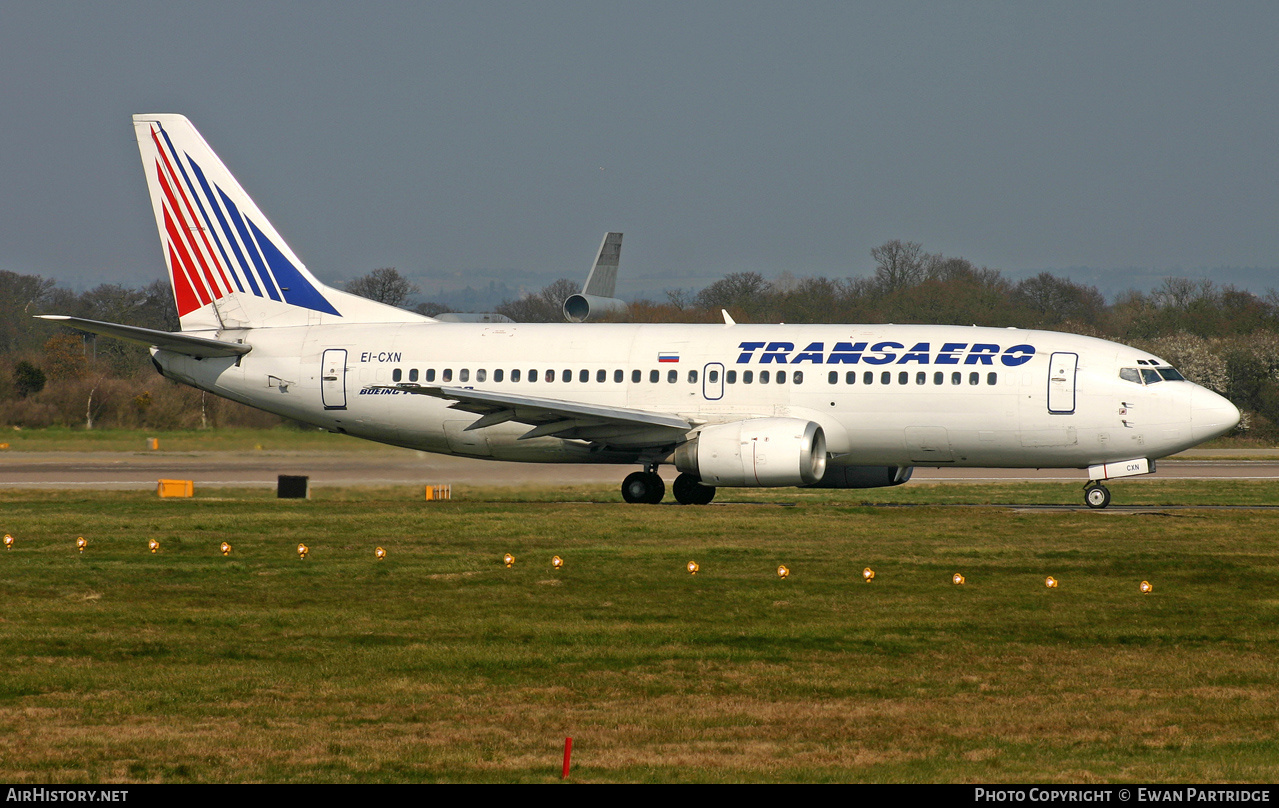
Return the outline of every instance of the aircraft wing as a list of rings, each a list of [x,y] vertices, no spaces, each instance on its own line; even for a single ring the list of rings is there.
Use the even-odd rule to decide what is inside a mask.
[[[696,423],[677,415],[538,397],[465,388],[401,384],[384,388],[453,401],[450,408],[482,415],[466,429],[474,430],[510,421],[531,425],[531,429],[521,436],[521,440],[545,436],[584,440],[602,445],[624,447],[652,447],[683,442]]]
[[[181,333],[168,332],[134,326],[110,323],[62,315],[35,315],[39,318],[61,323],[78,330],[116,338],[197,358],[239,356],[246,354],[252,350],[250,345],[228,342]]]

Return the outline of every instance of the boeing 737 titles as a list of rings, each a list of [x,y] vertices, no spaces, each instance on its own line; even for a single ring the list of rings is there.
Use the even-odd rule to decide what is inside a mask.
[[[1080,469],[1087,505],[1102,509],[1111,499],[1103,480],[1153,472],[1154,461],[1228,432],[1239,422],[1239,410],[1222,396],[1186,380],[1165,361],[1135,348],[1084,336],[1042,331],[932,325],[760,325],[735,323],[725,312],[723,325],[444,323],[326,287],[311,274],[187,119],[175,114],[144,114],[132,118],[182,330],[172,333],[56,315],[45,317],[82,330],[150,345],[154,366],[164,376],[251,406],[341,433],[425,451],[510,461],[604,463],[640,466],[621,483],[626,502],[658,503],[666,492],[657,467],[671,463],[680,471],[673,492],[680,504],[706,504],[719,487],[797,486],[863,488],[903,484],[916,465]]]

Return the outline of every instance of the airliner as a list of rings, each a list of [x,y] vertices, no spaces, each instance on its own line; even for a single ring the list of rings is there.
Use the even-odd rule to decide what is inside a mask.
[[[674,497],[681,504],[707,504],[719,487],[871,488],[905,483],[916,466],[1078,469],[1087,506],[1104,509],[1111,499],[1105,480],[1154,472],[1155,461],[1231,431],[1241,415],[1230,401],[1186,379],[1167,362],[1142,350],[1086,336],[1035,330],[935,325],[738,324],[724,311],[722,324],[520,323],[442,322],[327,287],[309,271],[189,121],[176,114],[143,114],[132,119],[181,326],[177,333],[56,315],[43,316],[76,329],[146,344],[159,374],[202,390],[335,432],[428,452],[520,462],[636,465],[620,486],[627,503],[660,503],[666,492],[658,467],[675,466]]]

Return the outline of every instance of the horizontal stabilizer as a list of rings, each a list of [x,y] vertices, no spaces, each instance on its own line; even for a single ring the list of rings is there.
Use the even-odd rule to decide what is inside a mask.
[[[181,333],[174,333],[132,326],[97,321],[62,315],[37,315],[39,318],[60,323],[81,331],[112,337],[197,358],[240,356],[252,351],[251,346],[241,343],[228,342]]]

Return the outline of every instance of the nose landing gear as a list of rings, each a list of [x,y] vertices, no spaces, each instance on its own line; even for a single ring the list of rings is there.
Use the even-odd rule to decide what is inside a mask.
[[[1089,481],[1084,490],[1084,499],[1087,506],[1094,509],[1103,509],[1107,507],[1111,500],[1111,495],[1108,489],[1098,481]]]

